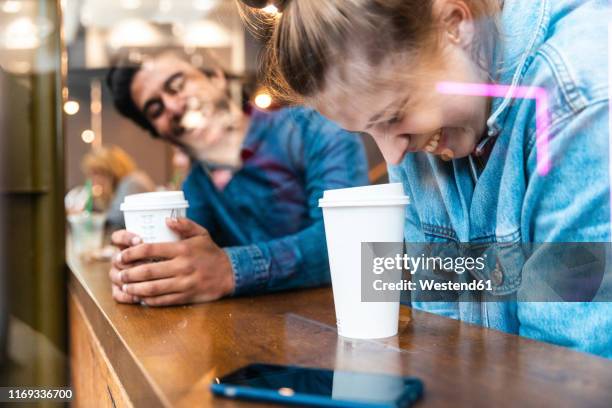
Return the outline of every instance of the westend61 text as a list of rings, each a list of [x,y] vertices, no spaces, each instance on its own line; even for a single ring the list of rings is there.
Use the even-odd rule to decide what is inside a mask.
[[[444,282],[440,282],[432,279],[430,280],[418,280],[420,290],[425,291],[484,291],[482,290],[492,291],[492,285],[490,280],[477,280],[469,282],[454,282],[450,281]],[[384,282],[381,280],[374,280],[373,285],[374,289],[378,291],[401,291],[408,290],[412,291],[417,290],[417,286],[416,282],[406,280],[402,280],[398,282]]]

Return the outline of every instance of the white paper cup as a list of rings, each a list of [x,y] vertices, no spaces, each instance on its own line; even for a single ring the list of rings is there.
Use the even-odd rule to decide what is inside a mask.
[[[391,337],[397,334],[399,318],[399,292],[396,301],[388,302],[361,302],[361,242],[403,242],[405,208],[409,201],[403,190],[402,183],[391,184],[370,186],[326,191],[319,204],[323,212],[338,331],[339,336],[351,338],[368,339]]]
[[[123,212],[126,226],[126,230],[137,235],[146,243],[176,242],[180,240],[179,236],[166,225],[166,219],[171,218],[175,219],[186,215],[186,210],[189,206],[182,191],[170,191],[168,192],[157,192],[138,194],[126,196],[120,208]]]

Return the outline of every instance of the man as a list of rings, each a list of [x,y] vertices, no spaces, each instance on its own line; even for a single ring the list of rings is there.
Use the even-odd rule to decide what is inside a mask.
[[[367,163],[362,145],[357,137],[345,132],[313,111],[299,108],[270,113],[256,112],[247,117],[229,98],[224,74],[217,72],[208,76],[176,56],[165,54],[149,60],[139,67],[116,68],[109,73],[108,82],[119,111],[158,137],[179,146],[193,158],[194,163],[183,188],[190,205],[187,215],[190,220],[168,221],[168,225],[183,238],[179,243],[142,244],[139,238],[125,231],[116,232],[111,240],[123,250],[114,261],[110,271],[114,299],[124,303],[140,303],[155,306],[211,301],[225,296],[266,292],[321,285],[330,282],[322,215],[317,203],[324,190],[367,184]],[[146,259],[162,259],[152,264]]]

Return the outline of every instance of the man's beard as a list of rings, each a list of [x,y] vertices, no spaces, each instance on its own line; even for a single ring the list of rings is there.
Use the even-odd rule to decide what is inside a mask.
[[[215,167],[238,168],[242,166],[241,149],[246,133],[241,125],[241,115],[232,111],[231,106],[224,107],[207,116],[197,109],[191,109],[186,112],[181,122],[183,133],[177,141],[189,154],[193,158],[199,161],[207,163]]]
[[[202,162],[208,163],[216,167],[239,168],[242,166],[241,150],[244,139],[244,134],[234,129],[226,131],[217,141],[211,143],[207,142],[200,142],[196,141],[190,144],[190,148],[195,158]]]

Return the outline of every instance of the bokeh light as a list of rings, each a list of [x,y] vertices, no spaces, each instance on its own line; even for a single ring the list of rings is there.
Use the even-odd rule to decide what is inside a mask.
[[[279,12],[278,8],[274,5],[273,6],[272,4],[267,6],[262,9],[265,13],[272,15],[276,15],[280,13]]]
[[[102,196],[104,190],[102,186],[98,184],[92,186],[92,194],[94,197],[98,197]]]
[[[79,112],[80,107],[79,103],[76,101],[69,100],[71,101],[66,101],[64,105],[64,112],[68,115],[74,115]]]
[[[5,1],[2,6],[2,10],[4,13],[15,14],[13,13],[18,13],[20,12],[22,8],[22,4],[18,1],[11,0]]]
[[[134,10],[140,8],[142,4],[140,0],[120,0],[120,5],[125,9],[130,10]]]
[[[81,135],[82,141],[88,144],[89,144],[93,143],[95,139],[95,134],[92,130],[88,129],[84,131],[83,131]]]
[[[273,102],[272,96],[269,93],[265,92],[261,92],[256,95],[256,96],[254,100],[256,106],[261,109],[269,109]]]

